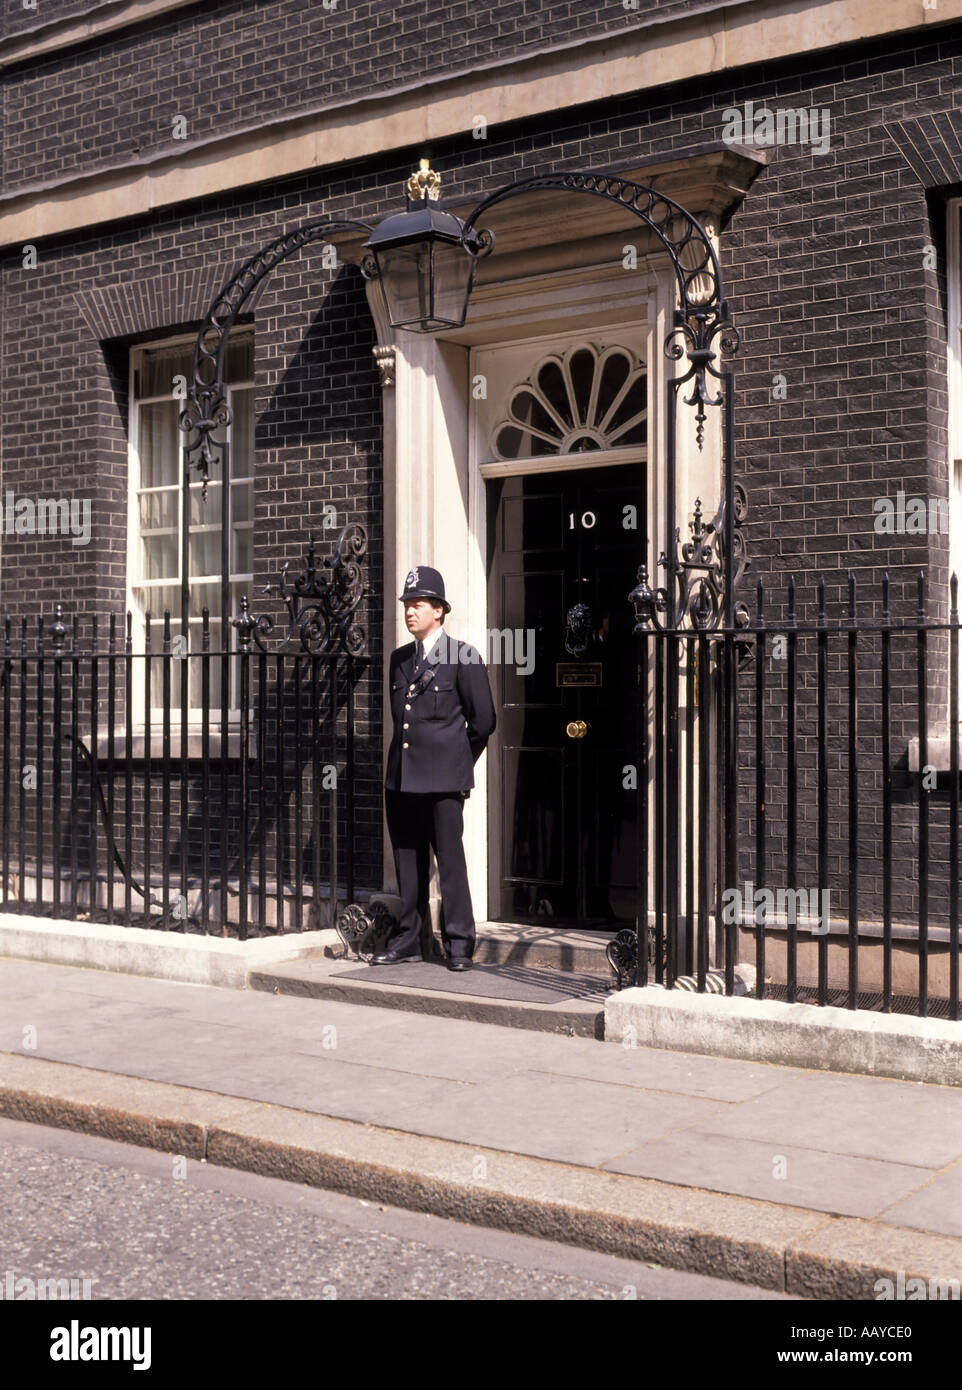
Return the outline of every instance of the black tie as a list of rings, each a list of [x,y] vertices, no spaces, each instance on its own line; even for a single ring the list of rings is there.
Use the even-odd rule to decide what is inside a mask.
[[[423,643],[419,640],[416,645],[416,657],[415,670],[419,671],[424,662],[425,656]]]

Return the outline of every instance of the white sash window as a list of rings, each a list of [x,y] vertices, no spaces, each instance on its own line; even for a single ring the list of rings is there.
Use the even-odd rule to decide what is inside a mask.
[[[184,405],[182,382],[190,382],[194,338],[135,349],[131,355],[130,502],[128,536],[128,602],[133,614],[135,651],[142,650],[149,615],[151,650],[162,653],[165,609],[169,611],[173,649],[182,651],[181,618],[182,437],[178,420]],[[225,372],[232,423],[213,437],[230,442],[231,481],[226,520],[219,463],[211,473],[205,502],[200,479],[190,483],[189,581],[190,587],[188,650],[200,651],[204,608],[210,613],[211,649],[219,649],[221,610],[221,536],[224,523],[230,528],[230,601],[232,618],[239,611],[240,597],[252,583],[254,387],[253,382],[253,335],[245,332],[232,337],[225,358]],[[199,716],[202,700],[200,661],[190,661],[189,709]],[[159,712],[162,707],[162,662],[151,663],[151,707]],[[220,707],[220,661],[210,661],[210,707]],[[172,707],[179,708],[184,662],[171,662]],[[239,707],[238,690],[231,688],[229,708]]]

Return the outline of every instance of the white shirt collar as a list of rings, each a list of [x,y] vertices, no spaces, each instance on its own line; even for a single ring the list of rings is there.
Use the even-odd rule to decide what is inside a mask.
[[[443,626],[439,626],[430,633],[423,639],[422,638],[425,657],[430,653],[437,641],[442,635],[444,631]]]

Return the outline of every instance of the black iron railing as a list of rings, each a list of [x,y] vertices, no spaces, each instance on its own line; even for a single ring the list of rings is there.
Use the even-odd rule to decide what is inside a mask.
[[[754,610],[735,628],[658,627],[649,616],[636,627],[648,676],[638,687],[639,909],[635,942],[627,934],[613,950],[614,961],[638,983],[673,984],[690,976],[699,991],[712,987],[711,968],[724,972],[724,992],[959,1018],[959,622],[956,578],[952,579],[948,622],[928,619],[925,578],[919,575],[909,618],[893,618],[887,576],[870,615],[851,575],[836,607],[829,611],[824,578],[812,586],[803,617],[794,579],[775,603],[759,583]]]
[[[52,621],[3,623],[0,656],[0,910],[239,937],[333,925],[340,898],[354,899],[361,878],[374,883],[379,865],[358,862],[358,810],[373,826],[380,807],[379,770],[359,761],[356,697],[369,658],[355,612],[365,592],[357,562],[367,543],[361,527],[346,527],[331,557],[320,564],[311,541],[300,577],[279,586],[288,621],[286,634],[273,651],[265,643],[275,625],[270,617],[253,618],[245,597],[228,650],[212,642],[210,618],[204,609],[198,649],[186,651],[165,612],[161,647],[151,646],[149,614],[142,647],[135,651],[131,623],[65,620],[59,606]]]

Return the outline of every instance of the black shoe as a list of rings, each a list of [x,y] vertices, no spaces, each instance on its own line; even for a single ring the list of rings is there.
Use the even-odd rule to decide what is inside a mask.
[[[370,963],[376,965],[392,965],[407,962],[423,962],[420,952],[400,954],[392,949],[387,952],[374,956]]]
[[[470,958],[464,957],[450,958],[447,964],[449,970],[454,971],[465,971],[473,968],[473,962]]]

